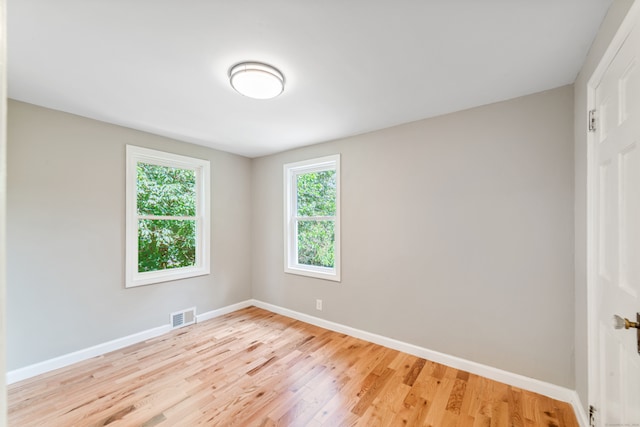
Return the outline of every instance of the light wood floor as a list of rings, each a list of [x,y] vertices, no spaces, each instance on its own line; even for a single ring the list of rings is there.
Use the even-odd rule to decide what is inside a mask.
[[[152,340],[9,386],[9,426],[16,426],[219,426],[470,426],[519,426],[578,427],[571,407],[567,404],[410,355],[252,307],[178,330]]]

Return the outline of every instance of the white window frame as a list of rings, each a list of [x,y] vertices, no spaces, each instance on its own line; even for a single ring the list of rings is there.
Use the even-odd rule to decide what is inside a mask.
[[[210,161],[135,146],[126,145],[126,276],[125,285],[128,288],[210,274]],[[176,168],[194,170],[196,177],[196,216],[189,219],[196,220],[196,260],[194,266],[146,272],[138,272],[138,220],[146,218],[137,214],[137,166],[138,162]],[[172,217],[154,217],[158,219],[176,219]]]
[[[340,230],[340,155],[338,154],[284,165],[284,271],[288,273],[335,281],[341,281]],[[296,217],[297,207],[297,176],[302,174],[328,170],[336,170],[336,213],[334,219],[334,268],[298,264],[298,256],[297,221],[301,219]],[[329,217],[317,217],[318,221]]]

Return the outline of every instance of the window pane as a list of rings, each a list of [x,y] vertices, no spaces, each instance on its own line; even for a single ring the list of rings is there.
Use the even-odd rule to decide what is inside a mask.
[[[196,220],[138,220],[138,271],[143,272],[163,270],[191,266],[195,266],[196,256]]]
[[[186,216],[195,216],[196,210],[196,178],[194,170],[174,168],[138,162],[137,167],[137,207],[139,215]]]
[[[298,221],[298,264],[326,267],[334,268],[334,221],[304,221]]]
[[[297,176],[297,216],[334,216],[336,212],[336,170],[323,171],[301,174]]]

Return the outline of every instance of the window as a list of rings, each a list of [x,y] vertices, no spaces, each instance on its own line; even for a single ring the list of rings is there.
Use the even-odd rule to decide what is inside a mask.
[[[332,280],[340,282],[340,155],[335,155],[306,161],[284,165],[285,211],[285,272]]]
[[[127,145],[126,193],[126,287],[131,287],[209,274],[209,223],[210,219],[209,184],[209,161]]]

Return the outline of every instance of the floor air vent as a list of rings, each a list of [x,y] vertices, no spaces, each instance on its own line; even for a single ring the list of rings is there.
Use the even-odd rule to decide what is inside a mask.
[[[187,309],[177,312],[171,313],[171,328],[177,328],[189,325],[196,323],[195,307]]]

